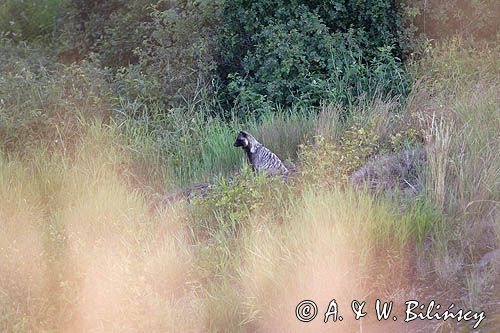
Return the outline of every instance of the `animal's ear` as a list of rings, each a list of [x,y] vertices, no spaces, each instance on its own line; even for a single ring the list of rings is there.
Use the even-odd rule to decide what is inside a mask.
[[[249,136],[249,133],[244,131],[240,131],[240,134],[246,138]]]

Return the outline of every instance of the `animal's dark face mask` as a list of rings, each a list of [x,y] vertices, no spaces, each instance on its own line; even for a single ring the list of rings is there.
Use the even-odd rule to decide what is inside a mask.
[[[249,142],[248,138],[246,133],[242,131],[242,132],[239,133],[234,144],[235,147],[240,147],[244,148],[248,146]]]

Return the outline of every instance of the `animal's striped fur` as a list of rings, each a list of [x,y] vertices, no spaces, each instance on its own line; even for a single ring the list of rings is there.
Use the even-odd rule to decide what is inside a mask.
[[[242,147],[246,154],[249,162],[254,172],[263,172],[268,175],[278,175],[285,176],[289,174],[289,171],[280,159],[271,151],[255,139],[249,132],[241,131],[238,135],[234,144],[235,147]]]

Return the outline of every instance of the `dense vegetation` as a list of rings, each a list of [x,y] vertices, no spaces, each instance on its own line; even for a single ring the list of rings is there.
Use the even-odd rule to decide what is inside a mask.
[[[52,41],[62,61],[69,62],[91,57],[103,66],[110,67],[127,86],[120,92],[134,98],[160,101],[170,106],[213,99],[226,110],[233,108],[240,114],[263,112],[285,106],[318,106],[321,101],[352,103],[357,96],[378,94],[398,96],[407,95],[412,81],[404,62],[422,53],[423,32],[430,38],[442,38],[458,32],[478,38],[494,40],[498,29],[495,15],[500,9],[498,1],[396,1],[392,0],[320,1],[259,1],[125,0],[102,1],[84,0],[7,1],[0,6],[0,31],[3,36],[16,41],[38,41],[44,43]]]
[[[353,1],[259,1],[255,2],[241,1],[226,2],[222,10],[224,20],[218,41],[218,71],[227,99],[236,101],[242,107],[248,106],[253,110],[264,107],[271,108],[275,105],[319,105],[320,101],[346,101],[351,96],[358,96],[364,93],[373,96],[374,90],[378,90],[385,95],[391,91],[396,94],[405,94],[408,87],[408,75],[401,61],[406,55],[403,50],[407,44],[402,35],[402,12],[392,0],[368,1]]]
[[[367,300],[371,308],[376,297],[402,305],[407,299],[438,300],[440,304],[487,312],[482,327],[494,331],[500,326],[498,308],[500,265],[494,251],[500,248],[499,128],[500,50],[496,43],[498,24],[490,14],[498,9],[498,1],[354,1],[241,1],[129,0],[95,1],[82,0],[4,1],[0,8],[0,331],[156,331],[209,332],[325,330],[321,316],[308,325],[299,322],[292,313],[300,299],[314,299],[322,310],[333,297],[345,310],[353,299]],[[409,150],[426,151],[415,188],[373,192],[351,187],[350,174],[377,156],[390,157]],[[285,160],[299,167],[292,182],[252,175],[241,151],[231,146],[237,131],[246,129]],[[209,192],[188,202],[164,202],[164,195],[206,180],[214,184]],[[471,323],[424,321],[415,326],[425,331],[470,329]],[[333,324],[343,331],[360,331],[360,322],[349,319]],[[387,324],[387,331],[403,331],[414,327],[399,322]],[[377,174],[390,178],[390,161]],[[454,4],[457,16],[445,9]],[[457,26],[464,35],[456,37]],[[362,325],[371,326],[370,317]]]

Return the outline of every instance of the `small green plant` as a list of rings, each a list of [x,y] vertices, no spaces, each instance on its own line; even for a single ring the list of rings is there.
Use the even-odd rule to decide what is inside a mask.
[[[194,204],[195,208],[193,216],[195,220],[201,220],[211,233],[224,232],[222,233],[230,232],[231,234],[254,214],[261,216],[277,216],[283,205],[286,205],[286,185],[280,177],[267,177],[263,174],[254,175],[253,171],[248,167],[243,169],[241,173],[231,179],[221,178],[214,186],[207,196],[196,199]]]
[[[389,145],[392,151],[397,151],[415,145],[423,141],[423,134],[421,129],[408,128],[410,129],[403,130],[390,135],[390,140]]]
[[[360,128],[352,127],[345,132],[338,144],[328,141],[322,136],[315,136],[313,143],[302,145],[299,155],[299,159],[301,167],[301,175],[306,182],[318,185],[322,187],[330,187],[347,183],[350,174],[358,168],[379,150],[380,145],[378,136],[371,131]]]

